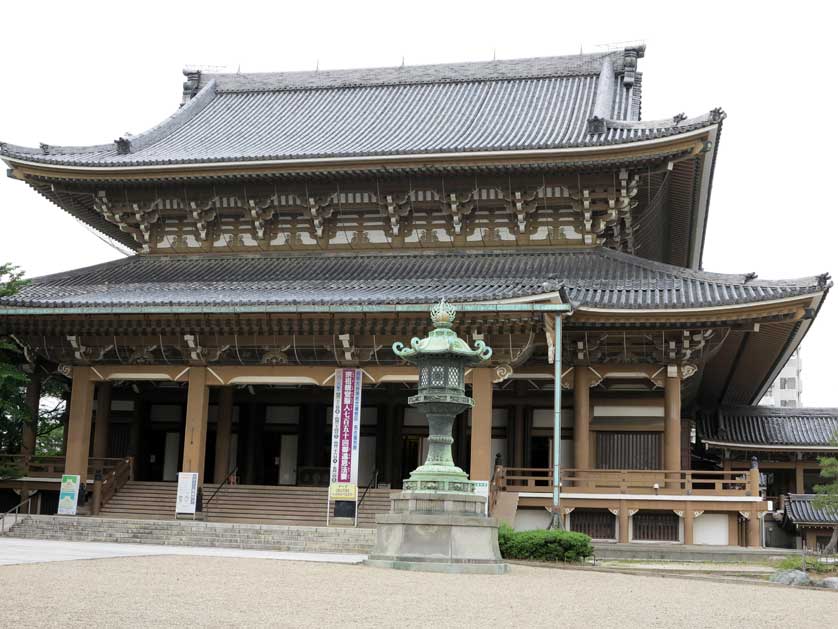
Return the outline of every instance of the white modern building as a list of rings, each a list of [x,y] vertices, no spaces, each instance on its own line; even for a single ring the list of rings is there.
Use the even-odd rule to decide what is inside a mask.
[[[799,347],[792,355],[762,399],[759,405],[792,408],[797,408],[802,406],[801,398],[802,394],[801,376],[802,364]]]

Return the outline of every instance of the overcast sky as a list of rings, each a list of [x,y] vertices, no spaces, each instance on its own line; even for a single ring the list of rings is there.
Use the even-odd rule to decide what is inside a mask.
[[[704,268],[721,272],[757,272],[761,278],[790,278],[838,271],[838,217],[832,185],[838,177],[835,167],[836,126],[831,120],[835,104],[835,4],[824,2],[701,2],[697,4],[666,2],[511,2],[507,1],[341,2],[180,2],[45,2],[9,3],[3,6],[3,56],[0,95],[0,140],[24,145],[108,143],[127,132],[138,134],[173,113],[181,101],[182,68],[187,65],[222,66],[247,72],[385,66],[482,60],[594,52],[641,39],[648,46],[643,60],[643,119],[699,114],[721,105],[727,113],[714,180]],[[119,254],[91,233],[89,229],[21,183],[0,177],[0,261],[14,261],[32,277],[119,258]],[[803,402],[810,406],[838,406],[834,358],[838,327],[838,294],[829,297],[803,345]]]

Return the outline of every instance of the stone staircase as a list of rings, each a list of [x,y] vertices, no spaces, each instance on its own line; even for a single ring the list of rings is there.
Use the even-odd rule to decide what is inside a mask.
[[[210,522],[230,522],[260,524],[275,524],[301,526],[326,526],[327,488],[321,487],[225,485],[207,506],[207,502],[217,488],[217,485],[204,485],[205,517]],[[102,509],[99,516],[119,518],[151,518],[161,520],[174,519],[174,510],[176,498],[176,483],[129,481]],[[359,509],[358,527],[374,528],[376,514],[390,512],[390,489],[370,489]]]
[[[15,524],[6,535],[10,537],[68,541],[194,546],[279,551],[357,554],[369,554],[375,540],[375,530],[370,528],[328,527],[309,527],[209,522],[181,520],[121,519],[117,518],[52,516],[33,515]]]

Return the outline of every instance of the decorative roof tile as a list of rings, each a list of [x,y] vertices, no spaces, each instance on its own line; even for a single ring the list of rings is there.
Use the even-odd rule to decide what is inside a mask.
[[[703,441],[727,444],[765,446],[787,446],[793,448],[817,447],[822,448],[832,445],[832,441],[838,434],[838,409],[820,408],[795,408],[748,406],[720,408],[718,412],[701,414],[698,424],[698,434]]]
[[[832,526],[838,525],[838,510],[820,509],[815,508],[813,504],[815,496],[811,494],[789,494],[785,502],[785,519],[792,523],[797,525],[806,524],[820,524]]]
[[[230,255],[224,254],[138,255],[104,264],[35,279],[14,297],[0,299],[0,307],[77,307],[251,305],[429,304],[443,297],[453,302],[496,301],[550,294],[562,289],[574,305],[611,309],[680,309],[744,304],[819,293],[829,288],[817,277],[783,281],[746,280],[746,275],[725,275],[684,269],[601,248],[562,250],[485,250],[463,251],[317,253]]]

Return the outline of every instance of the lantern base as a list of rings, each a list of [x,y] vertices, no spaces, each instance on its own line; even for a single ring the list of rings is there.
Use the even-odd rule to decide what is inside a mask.
[[[498,521],[485,515],[486,497],[459,493],[438,493],[430,494],[419,491],[404,491],[392,497],[391,513],[377,516],[376,544],[367,561],[368,565],[395,569],[453,573],[504,574],[508,569],[500,555],[497,537]]]
[[[409,478],[403,481],[404,491],[457,493],[474,494],[474,484],[468,479],[468,475],[461,469],[453,465],[430,464],[426,463],[412,472]]]

